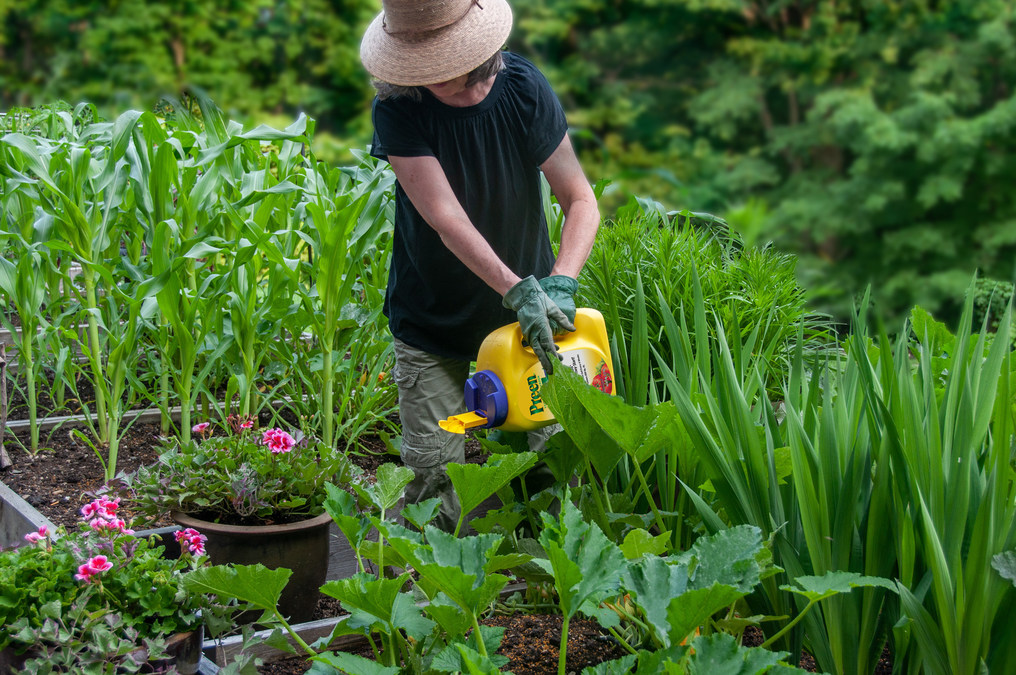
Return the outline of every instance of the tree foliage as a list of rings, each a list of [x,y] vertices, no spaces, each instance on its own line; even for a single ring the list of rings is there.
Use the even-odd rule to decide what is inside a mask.
[[[589,178],[613,180],[602,202],[608,216],[633,193],[655,198],[669,207],[722,214],[734,227],[800,255],[802,279],[822,308],[846,317],[851,295],[870,283],[882,308],[893,314],[918,303],[946,319],[953,314],[974,270],[991,279],[1010,280],[1016,235],[1016,200],[1007,180],[1014,170],[1016,51],[1012,4],[1006,0],[572,0],[511,0],[516,24],[507,46],[533,60],[543,69],[563,101]],[[152,0],[122,0],[112,3],[11,0],[0,4],[0,108],[88,99],[108,117],[128,107],[150,108],[160,96],[195,87],[205,91],[234,117],[292,116],[301,110],[357,148],[369,142],[370,84],[357,55],[363,30],[380,5],[379,0],[272,0],[163,3]]]

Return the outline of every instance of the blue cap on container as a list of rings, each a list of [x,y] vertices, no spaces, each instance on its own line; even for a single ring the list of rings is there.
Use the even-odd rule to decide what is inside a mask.
[[[465,382],[464,396],[467,409],[480,414],[487,418],[487,423],[480,428],[490,428],[499,426],[505,422],[508,414],[508,395],[500,379],[492,370],[482,370],[477,372]]]

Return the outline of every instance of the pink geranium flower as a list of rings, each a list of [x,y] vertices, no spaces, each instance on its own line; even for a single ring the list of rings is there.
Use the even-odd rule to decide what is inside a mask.
[[[89,561],[79,566],[77,575],[75,573],[75,579],[84,581],[88,581],[96,575],[112,568],[112,564],[105,555],[96,555],[89,559]]]
[[[204,542],[208,540],[207,537],[196,530],[192,528],[187,528],[174,533],[175,540],[180,544],[181,550],[185,550],[195,556],[201,556],[205,554]]]
[[[192,427],[191,431],[198,434],[203,433],[209,428],[210,424],[209,422],[201,422],[203,423],[196,424]]]
[[[270,449],[273,454],[288,453],[295,444],[295,440],[289,433],[277,428],[271,428],[264,432],[262,438],[262,444]]]
[[[44,526],[40,526],[37,532],[33,532],[25,535],[24,539],[30,543],[35,543],[48,537],[49,534],[47,526],[43,525]]]

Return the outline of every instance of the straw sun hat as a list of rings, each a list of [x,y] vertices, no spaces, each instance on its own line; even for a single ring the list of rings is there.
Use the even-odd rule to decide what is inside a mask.
[[[400,86],[417,86],[444,82],[469,72],[483,63],[504,45],[512,26],[512,11],[505,0],[382,0],[383,10],[367,28],[360,47],[361,59],[367,71],[378,80]]]

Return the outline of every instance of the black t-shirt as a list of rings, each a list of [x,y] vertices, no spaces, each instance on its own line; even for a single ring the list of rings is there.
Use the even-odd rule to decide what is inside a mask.
[[[475,106],[453,107],[442,103],[424,89],[422,101],[399,98],[374,101],[372,115],[375,130],[371,153],[384,161],[390,156],[433,156],[440,162],[454,193],[470,219],[505,264],[521,278],[532,274],[539,278],[550,273],[554,261],[541,201],[539,165],[547,160],[563,139],[567,128],[563,108],[543,75],[527,60],[507,52],[503,54],[505,65],[484,100]],[[517,320],[515,313],[502,307],[502,298],[454,256],[414,207],[400,184],[396,183],[396,209],[393,251],[384,310],[394,335],[408,344],[431,353],[472,361],[484,337],[493,329]]]

